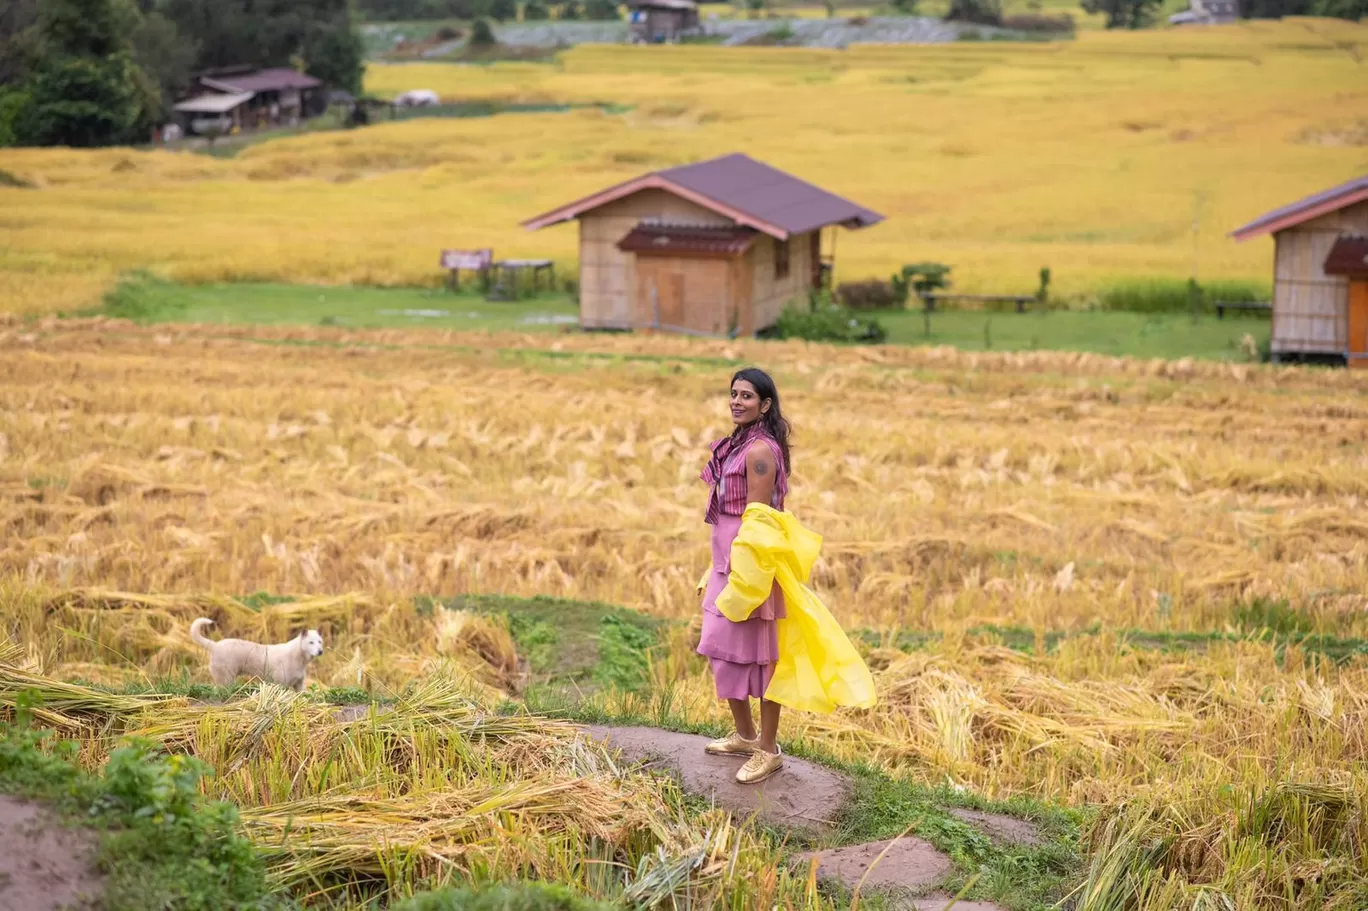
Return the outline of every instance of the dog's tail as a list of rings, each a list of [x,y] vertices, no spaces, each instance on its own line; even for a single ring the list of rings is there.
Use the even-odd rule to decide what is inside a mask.
[[[202,632],[202,628],[213,625],[213,621],[207,618],[199,618],[192,622],[189,632],[190,638],[199,645],[207,649],[212,649],[215,643],[204,636]]]

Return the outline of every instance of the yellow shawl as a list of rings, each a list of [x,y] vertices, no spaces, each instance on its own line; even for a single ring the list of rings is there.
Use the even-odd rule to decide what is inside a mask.
[[[732,622],[743,622],[768,597],[776,580],[784,596],[787,617],[777,621],[779,658],[764,698],[794,709],[828,714],[838,706],[869,708],[876,703],[873,681],[866,665],[833,616],[807,584],[823,539],[802,526],[791,513],[778,511],[764,504],[752,503],[746,507],[738,534],[731,547],[728,583],[715,600],[718,610]]]

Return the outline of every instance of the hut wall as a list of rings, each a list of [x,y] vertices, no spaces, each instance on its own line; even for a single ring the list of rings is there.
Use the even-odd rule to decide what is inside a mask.
[[[637,283],[634,271],[634,255],[620,251],[616,243],[644,218],[662,218],[693,224],[726,226],[732,223],[728,219],[667,192],[653,189],[643,191],[605,205],[581,216],[579,220],[580,238],[580,267],[581,325],[587,328],[632,328]]]
[[[779,245],[783,243],[768,236],[761,236],[752,248],[750,255],[753,266],[753,328],[748,334],[773,325],[785,309],[793,303],[805,301],[812,284],[813,268],[812,261],[813,241],[810,233],[790,237],[788,241],[788,270],[785,276],[776,276],[776,262]]]
[[[1368,202],[1363,202],[1275,234],[1275,263],[1271,350],[1280,353],[1341,353],[1347,349],[1349,281],[1344,277],[1324,275],[1322,266],[1337,237],[1343,234],[1368,234]]]

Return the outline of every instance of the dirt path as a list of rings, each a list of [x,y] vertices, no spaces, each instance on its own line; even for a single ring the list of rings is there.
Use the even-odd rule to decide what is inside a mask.
[[[829,831],[851,794],[852,786],[848,778],[817,764],[787,757],[783,771],[764,783],[744,787],[734,779],[742,758],[709,756],[703,749],[711,738],[642,727],[612,727],[592,726],[584,728],[591,738],[621,752],[623,760],[642,763],[674,775],[686,792],[715,801],[720,806],[741,814],[756,813],[764,822],[783,827],[818,832]]]
[[[93,857],[95,838],[91,833],[65,827],[39,805],[0,794],[0,911],[54,911],[58,909],[94,907],[103,889],[103,880],[95,871]]]
[[[710,738],[644,727],[585,726],[585,735],[615,751],[627,762],[637,762],[674,776],[686,792],[712,800],[719,806],[743,815],[753,813],[768,824],[820,834],[829,832],[852,795],[853,785],[849,778],[817,764],[794,758],[786,759],[783,771],[759,786],[743,786],[734,781],[741,759],[710,756],[703,749]],[[836,881],[853,890],[863,880],[863,890],[889,893],[889,907],[906,911],[937,911],[952,906],[954,911],[1005,911],[996,903],[977,901],[954,901],[950,895],[933,891],[954,869],[951,859],[923,839],[907,837],[894,841],[878,841],[799,855],[794,862],[805,865],[817,861],[819,877]],[[952,809],[950,813],[997,841],[1035,846],[1042,842],[1038,829],[1028,821],[976,810]]]

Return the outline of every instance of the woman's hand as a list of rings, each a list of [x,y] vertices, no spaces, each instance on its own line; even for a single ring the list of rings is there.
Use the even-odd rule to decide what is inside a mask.
[[[747,483],[748,503],[761,503],[767,505],[771,504],[776,482],[775,478],[777,467],[770,447],[762,443],[751,445],[746,454]]]

